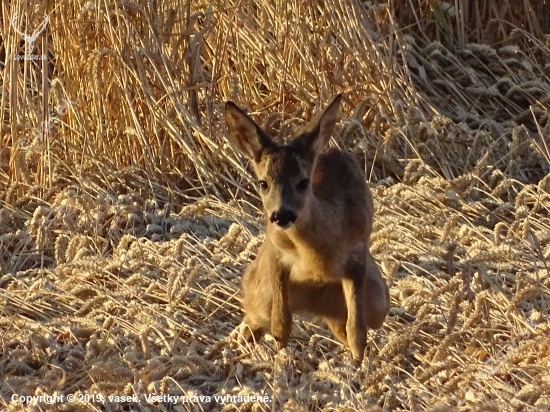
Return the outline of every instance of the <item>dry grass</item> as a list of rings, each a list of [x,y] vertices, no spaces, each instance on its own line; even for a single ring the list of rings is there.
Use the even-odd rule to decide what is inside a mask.
[[[406,7],[347,0],[329,0],[305,8],[300,1],[215,2],[211,4],[173,0],[112,2],[69,0],[29,7],[29,2],[17,0],[0,4],[1,147],[0,151],[0,406],[22,411],[23,405],[9,402],[11,395],[72,394],[268,394],[281,410],[377,410],[546,410],[550,408],[549,274],[550,240],[550,80],[549,6],[547,0],[522,2],[496,10],[493,1],[453,1],[453,11],[438,2],[411,0]],[[354,153],[363,163],[375,196],[377,212],[371,247],[391,287],[392,312],[382,330],[369,333],[369,354],[360,371],[349,368],[350,355],[321,325],[303,317],[296,319],[290,350],[275,356],[269,340],[253,347],[238,340],[240,275],[264,239],[259,204],[246,163],[225,141],[220,108],[226,98],[248,106],[281,139],[337,92],[345,93],[344,117],[333,143]],[[12,59],[24,46],[9,24],[15,10],[36,28],[46,12],[50,22],[36,40],[35,54],[49,54],[51,66]],[[213,404],[156,405],[167,410],[268,410],[272,405]],[[106,404],[105,411],[120,406],[146,411],[142,404]],[[53,126],[40,137],[35,130],[44,121]],[[102,409],[97,405],[81,405],[84,410]],[[61,410],[74,410],[74,404],[62,404]]]

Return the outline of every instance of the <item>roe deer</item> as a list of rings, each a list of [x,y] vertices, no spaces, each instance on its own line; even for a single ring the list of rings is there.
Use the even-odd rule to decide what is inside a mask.
[[[372,197],[361,168],[349,153],[332,148],[322,153],[329,140],[338,116],[341,95],[338,95],[317,120],[287,145],[278,145],[245,113],[232,102],[225,103],[225,119],[230,138],[237,148],[249,159],[259,180],[260,194],[267,217],[266,239],[253,262],[249,265],[242,279],[243,293],[244,323],[250,328],[248,338],[257,337],[270,330],[276,341],[278,349],[286,347],[291,331],[292,313],[303,312],[321,316],[338,339],[350,348],[354,359],[362,362],[367,338],[367,328],[380,328],[389,310],[389,295],[388,288],[368,248],[374,209]]]

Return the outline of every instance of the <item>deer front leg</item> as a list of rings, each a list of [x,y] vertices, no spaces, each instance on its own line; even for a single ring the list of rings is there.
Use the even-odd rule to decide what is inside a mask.
[[[270,262],[272,290],[273,294],[272,300],[271,323],[271,331],[277,343],[277,350],[281,350],[287,346],[290,335],[292,324],[292,318],[290,310],[288,285],[289,281],[289,271],[276,262]]]
[[[364,311],[365,283],[365,266],[364,262],[358,261],[350,261],[347,266],[345,276],[342,280],[343,290],[347,307],[348,315],[346,324],[347,340],[354,359],[361,362],[364,356],[364,351],[366,347],[366,335],[367,331],[366,318]]]

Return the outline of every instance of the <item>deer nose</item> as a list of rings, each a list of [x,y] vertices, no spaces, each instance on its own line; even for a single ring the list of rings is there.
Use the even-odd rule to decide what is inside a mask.
[[[296,215],[293,211],[284,209],[279,211],[275,212],[272,213],[270,219],[272,223],[276,223],[277,225],[282,227],[286,227],[295,222],[295,221],[297,217]]]

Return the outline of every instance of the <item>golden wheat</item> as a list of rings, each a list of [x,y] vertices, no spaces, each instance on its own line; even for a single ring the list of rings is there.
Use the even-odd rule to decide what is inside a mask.
[[[465,1],[444,2],[411,1],[396,5],[349,0],[303,3],[215,1],[114,2],[71,0],[56,5],[15,1],[0,5],[0,14],[6,22],[17,11],[30,31],[48,13],[47,31],[38,36],[35,49],[54,53],[48,74],[36,62],[15,60],[22,39],[8,23],[0,27],[2,63],[0,67],[2,123],[0,130],[0,345],[0,405],[11,411],[21,407],[9,401],[10,395],[67,394],[267,394],[286,410],[491,410],[548,409],[548,329],[550,222],[549,82],[543,75],[550,55],[548,36],[550,17],[545,1],[518,2],[497,10],[484,0],[475,8]],[[376,216],[370,247],[389,280],[392,309],[382,330],[369,334],[368,361],[355,372],[346,367],[350,355],[317,323],[301,317],[295,324],[289,353],[274,356],[269,338],[254,345],[238,340],[240,275],[264,240],[259,200],[247,165],[225,141],[221,108],[223,100],[237,100],[282,141],[314,115],[314,109],[337,92],[345,93],[344,118],[331,143],[351,151],[361,164],[375,194]],[[218,410],[267,410],[272,404],[215,405]],[[51,126],[43,137],[37,132],[49,117]],[[499,368],[488,374],[486,361]]]

